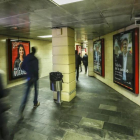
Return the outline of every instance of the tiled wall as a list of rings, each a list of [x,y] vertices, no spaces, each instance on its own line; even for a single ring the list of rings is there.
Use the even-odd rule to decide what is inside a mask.
[[[39,66],[40,70],[39,71],[40,75],[38,76],[42,77],[47,76],[50,74],[48,73],[52,71],[52,42],[46,41],[37,40],[29,39],[24,39],[20,38],[19,40],[31,41],[30,42],[30,47],[35,46],[36,46],[37,50],[37,51],[36,55],[39,60]],[[21,84],[24,82],[26,82],[22,79],[15,80],[9,81],[8,78],[8,63],[7,65],[8,61],[7,60],[8,56],[6,46],[6,40],[7,38],[14,39],[18,39],[16,38],[8,37],[4,36],[0,36],[0,69],[4,71],[5,73],[3,77],[3,81],[5,89],[6,88],[11,87],[16,85]]]
[[[88,63],[89,68],[88,71],[89,69],[89,76],[94,76],[98,79],[114,89],[137,104],[140,105],[140,95],[137,96],[133,93],[114,83],[113,82],[113,35],[121,32],[135,28],[137,27],[135,25],[131,25],[131,26],[119,30],[100,37],[105,39],[105,76],[104,78],[98,75],[93,72],[93,41],[97,40],[99,38],[92,40],[90,40],[88,44],[89,44],[89,51],[88,49],[89,55],[88,53],[89,57],[89,61]],[[139,45],[140,43],[140,35],[139,36]],[[140,68],[139,66],[139,70],[140,72]],[[140,77],[139,80],[140,82]],[[138,32],[140,33],[140,31]],[[140,49],[138,50],[140,51]],[[140,52],[138,53],[140,54]],[[140,48],[140,45],[139,46]],[[139,58],[140,60],[140,57]],[[140,85],[139,86],[140,88]],[[140,89],[139,90],[140,92]]]

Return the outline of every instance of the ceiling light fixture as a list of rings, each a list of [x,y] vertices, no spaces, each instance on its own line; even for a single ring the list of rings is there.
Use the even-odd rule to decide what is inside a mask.
[[[53,36],[51,35],[46,35],[42,36],[37,36],[40,38],[51,38]]]
[[[72,3],[82,1],[84,0],[51,0],[53,1],[59,5],[62,5]]]

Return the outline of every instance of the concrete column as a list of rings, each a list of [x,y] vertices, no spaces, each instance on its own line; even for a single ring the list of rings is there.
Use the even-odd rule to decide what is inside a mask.
[[[57,71],[62,72],[63,76],[63,82],[62,87],[63,89],[61,93],[61,100],[64,101],[68,101],[68,102],[72,100],[76,95],[76,88],[75,71],[75,49],[74,47],[75,45],[74,30],[70,28],[64,27],[65,28],[57,29],[52,29],[52,43],[53,61],[53,71],[55,72]],[[55,96],[55,93],[54,94]]]
[[[88,40],[88,76],[94,76],[94,71],[93,73],[94,68],[93,63],[94,60],[93,59],[94,55],[93,57],[93,40]]]

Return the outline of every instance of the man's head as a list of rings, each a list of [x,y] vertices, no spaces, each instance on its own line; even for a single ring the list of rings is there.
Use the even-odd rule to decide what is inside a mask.
[[[75,54],[78,54],[78,52],[79,51],[75,50]]]
[[[36,48],[34,47],[32,47],[32,53],[35,54],[36,52]]]
[[[122,42],[123,46],[123,52],[126,54],[128,50],[128,39],[126,37],[125,40],[124,38]]]

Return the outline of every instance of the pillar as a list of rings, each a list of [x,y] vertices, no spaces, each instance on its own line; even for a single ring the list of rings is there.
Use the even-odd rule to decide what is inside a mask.
[[[52,43],[53,61],[53,70],[54,72],[58,71],[62,73],[63,75],[63,80],[62,89],[63,87],[61,94],[61,100],[64,101],[68,101],[68,102],[72,100],[76,95],[76,88],[75,71],[75,45],[74,30],[70,28],[66,27],[62,27],[64,28],[56,29],[52,29]],[[56,93],[53,94],[56,95]]]
[[[94,70],[93,61],[94,61],[93,58],[94,57],[93,54],[93,40],[88,40],[88,76],[94,76],[93,68]]]

